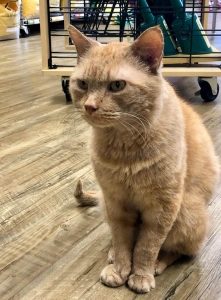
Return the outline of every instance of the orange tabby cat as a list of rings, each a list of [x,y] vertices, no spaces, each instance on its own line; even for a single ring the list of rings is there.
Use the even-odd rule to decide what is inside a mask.
[[[93,133],[91,153],[94,170],[102,191],[107,218],[111,230],[113,247],[109,255],[112,263],[106,266],[101,273],[101,281],[108,286],[115,287],[128,283],[129,288],[139,293],[144,293],[155,287],[154,275],[162,273],[166,267],[183,255],[193,256],[199,251],[207,231],[207,206],[218,178],[218,163],[211,140],[198,115],[178,97],[173,89],[163,78],[160,71],[164,44],[162,32],[158,26],[146,30],[133,44],[113,42],[105,46],[87,38],[71,25],[69,31],[78,53],[79,58],[78,65],[70,80],[70,91],[77,107],[81,109],[83,118],[93,127]]]

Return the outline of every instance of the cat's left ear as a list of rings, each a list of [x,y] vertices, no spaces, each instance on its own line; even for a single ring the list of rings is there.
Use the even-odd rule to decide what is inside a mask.
[[[151,72],[156,73],[160,67],[163,55],[164,45],[164,41],[163,34],[159,26],[155,26],[150,28],[146,30],[135,40],[131,46],[132,53],[137,57],[143,62],[148,65],[151,71]]]
[[[73,42],[75,46],[79,57],[81,58],[92,46],[96,46],[100,45],[100,43],[94,40],[87,37],[78,30],[78,29],[71,25],[69,25],[68,29],[70,37]]]

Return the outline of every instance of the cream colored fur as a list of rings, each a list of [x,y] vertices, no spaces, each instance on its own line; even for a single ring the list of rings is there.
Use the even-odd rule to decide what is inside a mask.
[[[91,153],[93,168],[102,191],[107,218],[111,230],[113,247],[109,254],[110,264],[105,267],[101,274],[101,281],[108,286],[117,287],[127,282],[130,288],[139,293],[144,293],[155,287],[154,275],[162,273],[165,268],[182,255],[195,256],[199,250],[206,236],[208,220],[207,205],[211,197],[218,179],[218,163],[211,140],[198,115],[178,97],[174,90],[161,76],[160,67],[163,49],[163,38],[159,27],[152,28],[143,33],[132,45],[116,42],[104,45],[93,42],[82,35],[74,28],[70,27],[70,34],[77,47],[79,55],[79,63],[71,77],[70,90],[76,106],[81,110],[83,118],[92,125],[93,131]],[[123,90],[116,92],[108,90],[109,83],[118,80],[123,80],[127,83]],[[82,90],[77,83],[79,79],[88,82],[87,90]],[[90,114],[86,109],[86,105],[97,108]],[[91,198],[87,195],[85,203],[89,204]]]

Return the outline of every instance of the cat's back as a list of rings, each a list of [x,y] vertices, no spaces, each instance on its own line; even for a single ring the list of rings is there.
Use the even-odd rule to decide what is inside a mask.
[[[201,189],[209,190],[213,190],[214,185],[217,181],[219,176],[219,164],[218,157],[216,156],[212,140],[200,116],[196,113],[192,107],[181,100],[181,107],[183,112],[184,118],[185,137],[187,153],[187,166],[186,187],[188,191],[194,183],[195,188],[199,184]],[[205,197],[207,202],[212,194],[210,192],[208,197]]]
[[[172,120],[173,116],[171,115],[180,115],[180,110],[181,112],[182,117],[179,116],[178,120],[185,123],[184,124],[185,137],[190,147],[193,143],[193,145],[199,145],[207,141],[213,148],[212,143],[212,142],[207,130],[201,118],[197,112],[187,103],[180,97],[176,94],[176,92],[172,86],[167,82],[166,83],[166,90],[168,91],[167,100],[172,108],[173,106],[172,111],[170,107],[170,117]],[[168,117],[165,122],[169,122]],[[179,125],[181,124],[177,124],[177,126]],[[173,108],[175,107],[176,109]]]
[[[199,146],[204,146],[203,148],[211,147],[213,148],[212,142],[209,134],[201,118],[197,112],[188,104],[182,100],[180,100],[180,102],[181,108],[183,113],[185,126],[184,125],[185,131],[185,136],[189,147],[194,146],[194,147]]]

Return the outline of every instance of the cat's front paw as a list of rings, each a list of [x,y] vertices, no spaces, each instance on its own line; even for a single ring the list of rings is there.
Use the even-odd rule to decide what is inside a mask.
[[[102,271],[100,277],[101,282],[106,285],[112,287],[118,287],[124,284],[127,280],[130,272],[129,268],[127,268],[123,267],[122,269],[118,271],[115,266],[114,264],[108,264]]]
[[[150,288],[155,288],[155,280],[153,275],[152,274],[148,274],[144,276],[133,274],[129,276],[128,285],[130,289],[137,293],[141,293],[141,294],[149,292],[152,289]]]

